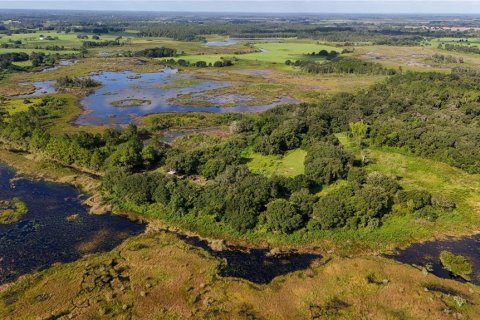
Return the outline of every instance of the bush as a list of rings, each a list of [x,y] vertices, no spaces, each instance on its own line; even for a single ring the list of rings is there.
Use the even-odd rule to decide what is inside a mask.
[[[313,212],[313,207],[317,200],[316,196],[310,193],[308,189],[302,189],[295,192],[290,196],[290,201],[294,206],[299,213],[304,217],[310,217]]]
[[[321,197],[318,202],[314,205],[312,219],[319,225],[322,230],[338,228],[345,226],[347,220],[351,215],[345,206],[340,197],[332,195],[326,195],[328,196]]]
[[[264,214],[265,218],[265,224],[269,230],[276,232],[286,233],[290,233],[302,227],[304,221],[302,217],[296,210],[294,206],[284,199],[276,199],[271,202],[267,205],[267,209]]]
[[[310,179],[320,185],[325,184],[329,184],[340,178],[345,178],[347,174],[352,161],[351,155],[344,151],[342,147],[324,142],[313,145],[309,150],[305,160],[305,175]]]
[[[397,192],[397,201],[407,206],[412,211],[418,210],[430,205],[432,197],[428,191],[422,190],[416,190],[402,191],[404,190]]]
[[[446,210],[452,210],[456,208],[456,205],[454,201],[441,194],[436,194],[438,195],[433,195],[431,199],[431,203],[434,207]]]
[[[435,209],[431,206],[425,206],[416,211],[415,211],[414,215],[420,218],[425,219],[432,222],[437,220],[438,216],[438,214]]]
[[[356,194],[354,198],[355,200],[356,214],[361,217],[365,226],[369,224],[369,220],[373,218],[380,218],[389,211],[390,205],[390,201],[388,193],[381,187],[367,184],[361,189]]]

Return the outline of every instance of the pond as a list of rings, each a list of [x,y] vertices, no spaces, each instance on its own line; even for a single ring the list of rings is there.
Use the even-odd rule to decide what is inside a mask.
[[[225,39],[227,40],[219,41],[210,41],[205,43],[205,46],[215,47],[222,46],[228,46],[237,44],[241,41],[240,40],[234,39]]]
[[[218,271],[218,275],[222,277],[231,277],[244,279],[257,284],[268,284],[276,277],[293,272],[307,269],[316,261],[323,257],[317,254],[294,252],[296,251],[287,252],[271,253],[269,250],[260,248],[244,248],[240,247],[226,246],[221,250],[214,250],[208,242],[196,236],[191,236],[172,231],[164,230],[163,232],[175,234],[179,239],[192,246],[202,248],[211,255],[224,261]]]
[[[280,96],[269,104],[257,105],[250,103],[254,97],[240,93],[236,94],[209,94],[208,91],[232,86],[236,84],[228,81],[203,80],[197,79],[194,75],[180,74],[176,69],[166,68],[158,72],[148,73],[136,73],[128,71],[120,72],[103,72],[91,75],[93,79],[102,83],[102,87],[94,91],[89,95],[82,99],[81,104],[86,112],[73,121],[79,125],[121,125],[134,122],[138,117],[154,113],[175,112],[210,112],[214,113],[235,112],[261,112],[282,104],[299,102],[297,100],[287,96]],[[44,93],[55,93],[54,81],[33,82],[36,88],[35,92],[22,97],[38,96]],[[174,102],[185,95],[190,95],[202,102],[198,105],[189,99],[185,103]]]
[[[67,185],[27,179],[15,179],[15,172],[11,169],[0,163],[0,199],[6,200],[14,198],[18,198],[26,204],[28,211],[18,222],[10,224],[0,224],[0,284],[14,280],[21,275],[46,268],[57,262],[70,262],[78,259],[86,254],[110,250],[129,237],[140,233],[144,231],[145,226],[118,216],[106,215],[88,215],[88,207],[82,204],[82,196],[76,188]]]
[[[396,255],[390,255],[389,257],[400,262],[421,267],[428,267],[434,275],[442,278],[453,279],[464,282],[464,280],[452,274],[442,266],[439,256],[441,251],[445,250],[451,252],[456,255],[461,255],[467,258],[472,265],[471,282],[480,286],[480,234],[477,235],[460,238],[449,238],[442,240],[431,241],[414,244],[402,250],[399,250]]]
[[[21,98],[36,97],[45,94],[51,94],[56,92],[56,88],[54,86],[55,81],[38,81],[40,82],[36,82],[32,83],[35,87],[34,91],[29,94],[21,95],[17,97]],[[20,85],[27,85],[30,83],[23,83]]]

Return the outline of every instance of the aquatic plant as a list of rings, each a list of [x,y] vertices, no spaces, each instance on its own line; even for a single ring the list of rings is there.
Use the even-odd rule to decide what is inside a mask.
[[[0,224],[9,224],[14,223],[20,220],[22,216],[28,212],[28,208],[24,202],[18,198],[14,198],[10,200],[0,200]]]

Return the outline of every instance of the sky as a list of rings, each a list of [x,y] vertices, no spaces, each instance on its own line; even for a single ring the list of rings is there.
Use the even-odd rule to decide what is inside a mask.
[[[231,12],[254,13],[360,13],[375,13],[380,14],[384,13],[433,14],[480,14],[480,0],[362,0],[358,1],[344,0],[301,0],[297,1],[289,0],[168,0],[75,0],[13,0],[6,1],[0,0],[0,9],[51,9],[74,10],[103,10],[136,11],[183,12]]]

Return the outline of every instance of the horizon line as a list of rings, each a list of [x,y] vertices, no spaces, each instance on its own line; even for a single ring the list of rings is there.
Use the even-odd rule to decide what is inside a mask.
[[[225,14],[262,15],[302,15],[306,16],[319,15],[362,15],[387,16],[392,15],[415,16],[432,16],[436,15],[445,16],[480,16],[480,11],[471,13],[457,12],[452,13],[442,12],[421,12],[417,13],[407,12],[333,12],[322,11],[312,12],[285,12],[273,11],[269,12],[267,11],[261,12],[239,11],[208,11],[194,10],[190,11],[146,9],[140,10],[133,9],[129,10],[123,9],[103,9],[99,8],[93,9],[83,9],[51,8],[24,8],[20,7],[16,8],[6,7],[2,7],[0,2],[0,9],[7,11],[47,11],[76,12],[104,12],[127,13],[158,13],[195,14],[199,13],[206,14]]]

